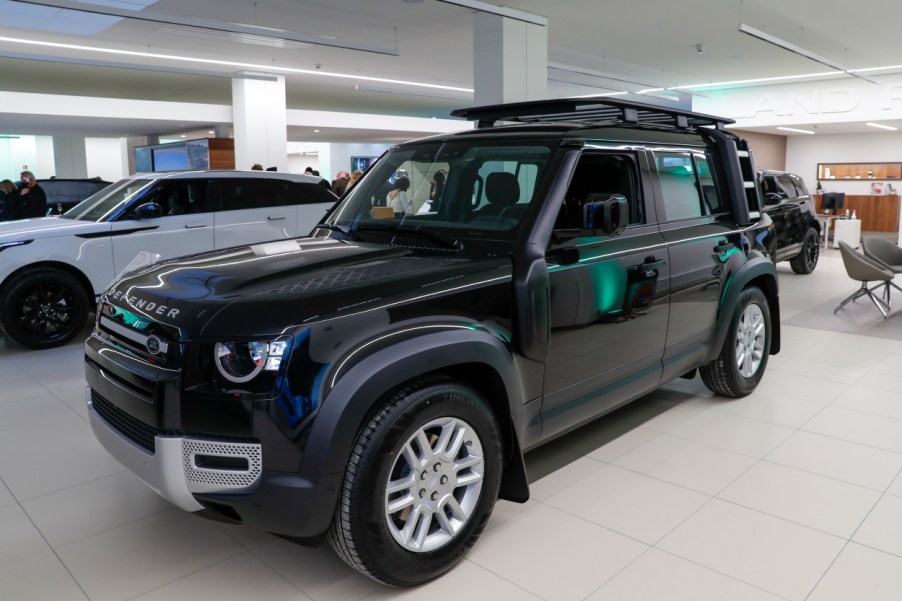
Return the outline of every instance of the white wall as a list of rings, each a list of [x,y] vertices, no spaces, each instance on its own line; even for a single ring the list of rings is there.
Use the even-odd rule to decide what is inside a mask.
[[[296,154],[288,156],[288,173],[303,174],[308,166],[309,167],[318,171],[320,170],[320,163],[318,155],[303,155]]]
[[[123,138],[85,138],[85,142],[87,169],[87,174],[89,178],[99,177],[104,180],[114,182],[125,177],[129,174],[127,147],[123,145]]]
[[[868,134],[801,135],[787,137],[786,169],[801,176],[806,182],[810,190],[814,190],[817,180],[817,163],[826,163],[902,162],[902,131]],[[865,180],[821,180],[825,191],[834,191],[857,195],[869,194],[869,182]],[[892,185],[898,191],[902,188],[902,181]]]

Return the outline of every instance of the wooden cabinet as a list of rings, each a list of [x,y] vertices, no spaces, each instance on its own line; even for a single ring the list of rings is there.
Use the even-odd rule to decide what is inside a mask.
[[[853,210],[861,221],[861,230],[867,232],[894,232],[899,229],[900,197],[896,195],[850,195],[845,196],[843,209],[838,213],[843,214],[847,208],[851,214]],[[814,196],[817,213],[821,213],[821,194]]]
[[[902,163],[818,163],[817,180],[823,180],[862,179],[885,180],[902,179]]]

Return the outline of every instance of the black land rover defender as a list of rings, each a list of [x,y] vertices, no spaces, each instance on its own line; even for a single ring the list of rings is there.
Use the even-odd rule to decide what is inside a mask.
[[[791,269],[797,274],[810,274],[815,268],[819,259],[821,225],[818,219],[813,200],[808,191],[804,181],[797,175],[782,171],[766,170],[759,175],[763,196],[765,212],[770,216],[775,228],[776,251],[773,253],[775,261],[789,261]]]
[[[389,150],[307,238],[232,248],[146,266],[119,279],[100,299],[95,330],[86,343],[87,402],[94,431],[104,446],[159,493],[185,510],[236,523],[244,523],[300,541],[328,540],[346,563],[384,584],[413,585],[438,577],[458,562],[484,530],[497,497],[522,502],[529,496],[523,453],[681,376],[699,375],[718,394],[736,397],[752,393],[779,344],[779,315],[771,220],[761,211],[755,164],[745,142],[724,130],[725,119],[608,99],[532,102],[457,111],[480,124],[475,130],[402,144]],[[444,186],[432,185],[442,171]]]

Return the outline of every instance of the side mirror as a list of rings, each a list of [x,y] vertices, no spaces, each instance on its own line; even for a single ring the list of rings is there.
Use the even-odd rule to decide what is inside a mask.
[[[591,194],[586,197],[583,206],[583,228],[599,231],[607,236],[616,236],[623,232],[628,222],[628,206],[625,197],[619,194]]]
[[[764,194],[764,200],[765,204],[770,205],[778,204],[782,201],[782,196],[778,193],[773,192],[769,192]]]
[[[161,217],[163,214],[163,210],[161,206],[153,201],[139,205],[134,211],[135,216],[139,219],[149,219]]]

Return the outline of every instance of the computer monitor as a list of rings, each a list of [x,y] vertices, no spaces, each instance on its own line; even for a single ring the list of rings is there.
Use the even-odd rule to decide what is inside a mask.
[[[823,194],[821,204],[821,210],[825,212],[831,211],[836,213],[843,208],[845,193],[843,192],[827,192]]]

